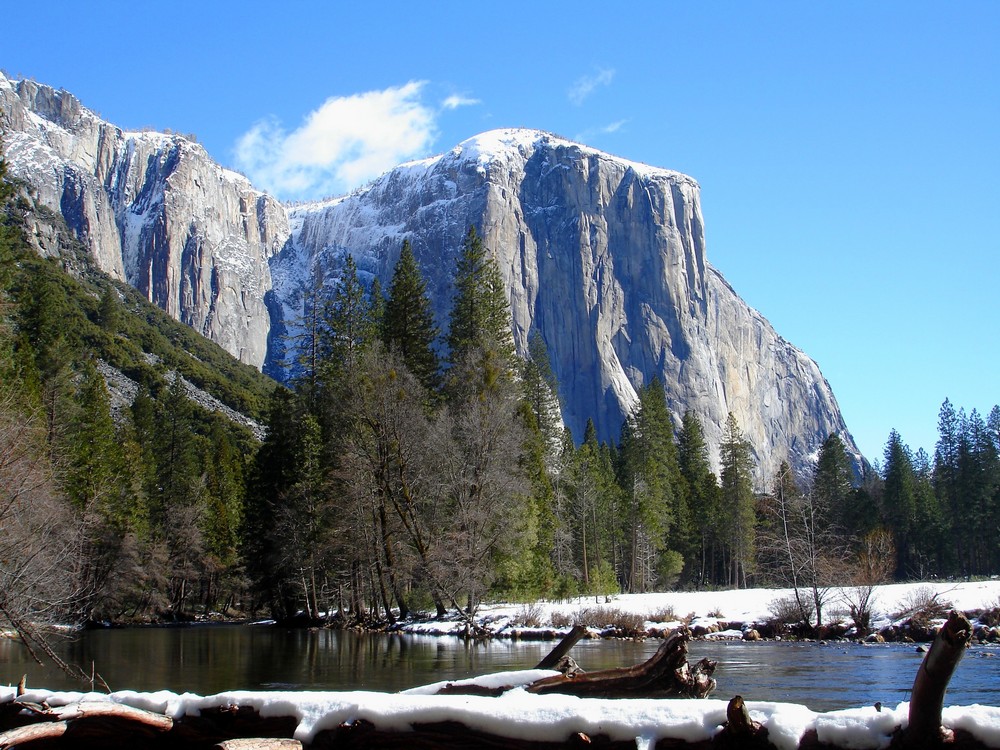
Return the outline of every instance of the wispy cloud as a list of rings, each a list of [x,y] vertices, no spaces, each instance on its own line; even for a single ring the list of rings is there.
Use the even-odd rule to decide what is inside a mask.
[[[621,119],[603,126],[590,128],[574,136],[574,140],[583,143],[587,143],[593,138],[598,136],[616,133],[627,124],[628,119]]]
[[[442,106],[444,109],[451,110],[466,106],[472,106],[481,104],[481,100],[459,95],[451,95],[442,101]]]
[[[572,85],[567,93],[569,99],[572,104],[579,106],[599,87],[610,85],[614,77],[615,73],[614,69],[603,68],[591,75],[586,75],[581,77]]]
[[[255,184],[284,198],[311,198],[344,192],[369,180],[401,162],[424,155],[430,149],[436,134],[435,111],[421,102],[421,94],[426,82],[416,81],[401,86],[342,97],[331,97],[309,115],[299,128],[288,133],[279,121],[273,118],[258,122],[238,140],[235,149],[236,163]]]

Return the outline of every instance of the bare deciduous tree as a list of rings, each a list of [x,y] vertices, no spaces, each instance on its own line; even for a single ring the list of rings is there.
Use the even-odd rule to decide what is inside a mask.
[[[13,629],[37,661],[41,651],[66,671],[79,676],[80,672],[63,662],[51,648],[44,634],[44,627],[60,621],[79,598],[77,582],[70,572],[80,533],[71,509],[59,497],[54,483],[45,439],[44,422],[25,410],[10,388],[0,390],[0,625]]]

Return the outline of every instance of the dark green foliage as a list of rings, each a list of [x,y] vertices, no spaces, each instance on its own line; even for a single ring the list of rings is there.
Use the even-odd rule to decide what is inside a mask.
[[[242,532],[244,556],[248,573],[253,581],[258,604],[265,604],[282,617],[289,617],[295,614],[297,601],[293,578],[295,573],[281,565],[284,543],[275,532],[275,522],[286,497],[298,480],[301,471],[298,465],[300,434],[300,425],[307,415],[300,401],[292,392],[278,385],[273,391],[270,401],[267,436],[257,453],[250,474]]]
[[[62,575],[74,591],[61,603],[63,621],[96,618],[145,617],[167,607],[172,616],[193,607],[212,608],[222,595],[235,600],[240,582],[229,574],[235,570],[244,459],[257,447],[249,431],[191,403],[180,377],[202,387],[230,406],[254,414],[267,379],[144,301],[134,290],[117,284],[92,268],[86,254],[53,215],[20,198],[15,211],[4,209],[0,245],[4,257],[0,309],[0,370],[4,382],[16,391],[19,407],[35,415],[34,423],[45,428],[42,440],[53,526],[70,523],[73,538],[63,542]],[[60,258],[41,259],[26,244],[20,224],[29,212],[39,221],[50,221],[63,246]],[[120,407],[113,417],[110,395],[98,365],[109,364],[141,385],[130,409]]]
[[[728,562],[728,574],[727,585],[735,587],[746,587],[749,575],[753,572],[756,555],[756,522],[754,504],[753,479],[754,464],[751,446],[741,431],[734,415],[730,413],[727,419],[720,448],[721,475],[720,480],[720,501],[721,537]]]
[[[619,479],[622,492],[623,507],[620,516],[625,525],[622,531],[624,547],[623,589],[629,592],[642,592],[657,586],[662,573],[666,573],[667,581],[681,573],[670,560],[677,561],[676,551],[665,561],[664,556],[676,540],[680,521],[687,518],[681,486],[681,478],[672,421],[661,382],[656,378],[640,390],[638,404],[623,427]]]
[[[438,387],[440,366],[434,347],[438,334],[424,280],[416,263],[410,244],[407,239],[403,244],[393,275],[381,322],[382,330],[382,339],[388,348],[398,350],[408,368],[428,390],[433,391]]]
[[[455,276],[455,296],[451,312],[447,339],[450,361],[453,367],[465,361],[472,351],[494,351],[497,365],[505,372],[512,372],[514,367],[514,348],[511,336],[511,321],[507,290],[496,263],[485,247],[474,226],[470,226],[464,241]]]
[[[915,554],[912,544],[916,528],[917,478],[914,471],[910,450],[903,442],[898,432],[892,429],[885,447],[883,468],[882,513],[893,533],[897,559],[896,577],[900,579],[907,577],[911,572]]]
[[[678,438],[678,462],[689,512],[690,543],[687,548],[688,565],[686,578],[700,588],[711,580],[715,580],[715,571],[719,569],[718,557],[721,552],[719,537],[721,529],[721,501],[718,481],[711,469],[708,450],[701,422],[693,412],[689,411],[684,414]]]
[[[821,509],[823,516],[822,523],[843,525],[842,519],[846,518],[853,493],[852,481],[853,477],[852,468],[842,441],[836,434],[831,434],[823,444],[820,450],[815,471],[812,492],[817,507]]]
[[[995,405],[985,421],[975,409],[967,416],[963,409],[956,410],[947,398],[939,411],[939,438],[935,451],[933,470],[928,470],[936,502],[933,513],[939,520],[940,538],[949,540],[939,556],[945,569],[949,574],[965,576],[991,574],[1000,564],[1000,554],[994,537],[1000,518],[1000,411]],[[930,505],[929,498],[923,505]]]

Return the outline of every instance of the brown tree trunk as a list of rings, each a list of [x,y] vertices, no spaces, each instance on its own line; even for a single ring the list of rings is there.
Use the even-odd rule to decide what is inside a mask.
[[[938,744],[951,733],[944,729],[941,722],[944,696],[954,670],[972,639],[972,625],[964,616],[952,610],[947,621],[939,631],[919,668],[912,688],[909,712],[909,722],[903,736],[903,746],[908,747],[919,747]]]

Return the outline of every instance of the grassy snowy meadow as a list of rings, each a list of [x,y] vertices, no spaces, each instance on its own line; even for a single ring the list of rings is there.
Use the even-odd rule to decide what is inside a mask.
[[[793,589],[742,589],[719,591],[692,591],[581,597],[559,601],[544,601],[529,603],[496,603],[482,606],[477,621],[498,635],[517,633],[529,636],[532,631],[568,630],[582,612],[590,618],[599,616],[601,609],[610,617],[630,616],[633,621],[642,621],[646,630],[666,630],[686,624],[693,628],[713,629],[721,624],[748,629],[776,621],[776,613],[793,595]],[[906,619],[913,609],[933,596],[942,608],[966,612],[1000,608],[1000,579],[986,581],[889,584],[875,587],[871,602],[873,613],[871,630],[875,632]],[[852,625],[848,610],[848,601],[856,594],[853,586],[826,590],[823,623]],[[444,635],[463,633],[466,623],[461,620],[422,621],[405,624],[402,629],[407,632]],[[730,631],[726,635],[739,638],[740,633]],[[810,592],[799,590],[807,598]]]

